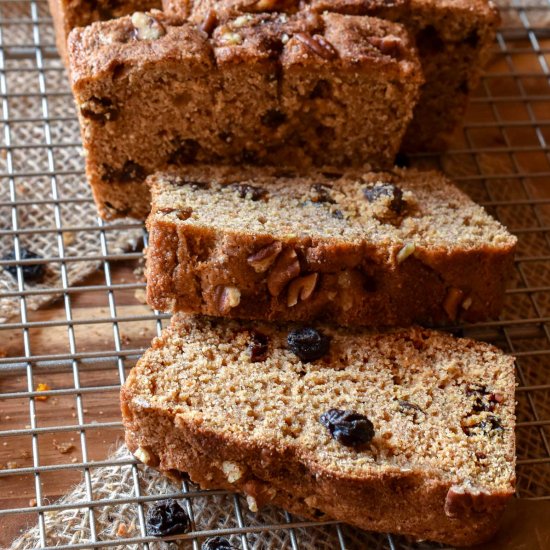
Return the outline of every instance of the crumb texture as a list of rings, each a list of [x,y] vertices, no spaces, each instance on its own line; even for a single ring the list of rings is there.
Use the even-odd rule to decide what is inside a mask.
[[[475,321],[499,314],[517,240],[506,229],[438,173],[397,170],[391,173],[331,172],[275,176],[268,171],[225,171],[206,167],[153,176],[148,181],[153,191],[153,209],[147,223],[151,238],[147,258],[148,302],[158,309],[238,317],[283,320],[327,320],[345,325],[406,325],[412,322],[443,323],[459,320]]]
[[[479,521],[486,521],[514,491],[514,361],[491,346],[418,328],[376,333],[340,330],[324,326],[315,329],[331,342],[324,355],[309,362],[298,358],[287,338],[293,326],[193,318],[179,315],[134,368],[122,392],[123,411],[130,444],[148,447],[160,460],[161,469],[184,470],[189,459],[192,479],[209,486],[209,479],[251,494],[258,500],[278,502],[276,492],[286,490],[281,460],[289,474],[288,491],[324,512],[338,516],[337,507],[326,505],[328,483],[338,494],[338,485],[348,492],[348,510],[356,510],[348,520],[365,528],[375,528],[389,510],[378,510],[372,518],[358,519],[358,500],[374,487],[387,497],[387,505],[395,499],[394,490],[402,492],[405,503],[413,494],[420,503],[435,498],[425,512],[441,516],[430,529],[421,509],[406,509],[408,533],[446,539],[437,529],[450,520],[460,534],[474,500],[479,509],[495,508]],[[346,446],[332,436],[320,417],[332,409],[355,412],[371,422],[375,434],[364,446]],[[260,334],[268,347],[260,359],[251,352]],[[200,446],[210,444],[214,458],[195,463],[196,454],[211,450]],[[470,541],[478,538],[476,520],[469,527]],[[181,447],[163,446],[179,437],[187,443]],[[459,540],[462,535],[447,534],[447,540]]]

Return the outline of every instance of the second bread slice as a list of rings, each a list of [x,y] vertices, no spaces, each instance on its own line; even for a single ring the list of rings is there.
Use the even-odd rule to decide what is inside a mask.
[[[345,325],[401,325],[413,323],[446,323],[457,320],[474,321],[497,315],[502,305],[506,280],[512,265],[516,239],[506,229],[438,173],[397,170],[393,173],[339,174],[316,173],[306,177],[274,176],[269,172],[232,172],[204,167],[171,175],[152,176],[153,208],[147,223],[150,235],[147,257],[148,302],[157,309],[270,320],[325,320]]]

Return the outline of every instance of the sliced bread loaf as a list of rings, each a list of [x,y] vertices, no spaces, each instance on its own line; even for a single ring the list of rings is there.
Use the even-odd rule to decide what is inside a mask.
[[[446,323],[460,319],[472,322],[499,314],[506,282],[513,260],[516,238],[439,173],[396,170],[392,173],[311,173],[305,177],[273,176],[271,172],[202,168],[150,177],[154,203],[147,224],[150,234],[147,261],[148,302],[157,309],[270,320],[324,320],[345,325],[404,325],[412,323]]]
[[[217,319],[187,317],[180,314],[133,368],[122,390],[121,398],[127,445],[140,460],[169,474],[185,472],[203,488],[222,488],[246,494],[251,510],[272,502],[300,515],[315,518],[332,517],[368,530],[399,533],[459,546],[480,542],[493,535],[506,502],[514,492],[514,360],[490,345],[414,327],[383,333],[339,330],[327,327],[307,328]]]

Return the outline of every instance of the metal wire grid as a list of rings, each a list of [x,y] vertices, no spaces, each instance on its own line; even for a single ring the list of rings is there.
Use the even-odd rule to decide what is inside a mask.
[[[63,545],[55,548],[100,548],[134,544],[146,549],[155,539],[146,535],[144,513],[147,503],[159,499],[159,495],[142,495],[138,467],[134,459],[95,459],[90,441],[96,431],[112,430],[118,436],[121,425],[115,413],[112,421],[90,420],[85,404],[102,395],[116,408],[119,386],[152,334],[159,334],[167,316],[142,308],[138,312],[128,309],[128,295],[145,287],[139,279],[127,282],[118,275],[121,267],[140,260],[141,252],[109,253],[109,232],[142,229],[140,223],[107,224],[98,218],[95,225],[63,225],[64,209],[91,202],[91,196],[65,197],[64,177],[83,177],[82,166],[67,169],[62,161],[65,152],[77,152],[80,142],[59,140],[53,126],[76,124],[68,86],[52,87],[52,73],[57,81],[63,78],[63,69],[56,55],[47,7],[42,0],[0,0],[0,82],[5,170],[0,175],[0,206],[10,210],[11,227],[0,230],[0,239],[11,239],[17,260],[0,262],[0,266],[17,267],[17,291],[2,294],[20,299],[20,319],[0,325],[0,346],[16,334],[18,352],[0,360],[0,428],[0,440],[19,442],[30,438],[32,466],[22,467],[12,465],[0,471],[0,522],[30,514],[38,523],[41,548],[48,548],[46,513],[63,508],[83,509],[88,515],[90,533],[89,542]],[[547,61],[550,53],[549,11],[547,4],[505,8],[505,26],[498,35],[495,51],[497,66],[484,78],[481,89],[472,102],[467,122],[454,150],[441,158],[418,156],[419,165],[439,165],[498,217],[510,225],[521,240],[514,287],[508,293],[508,307],[500,321],[461,327],[467,334],[491,341],[518,356],[518,496],[535,499],[550,499],[549,401],[550,307],[550,171],[550,73]],[[286,533],[285,545],[295,550],[304,547],[305,532],[322,523],[298,521],[286,512],[277,523],[249,526],[239,497],[230,495],[235,526],[212,532],[195,529],[184,537],[197,550],[203,538],[212,534],[229,534],[244,549],[257,547],[251,535],[258,531]],[[20,260],[23,236],[45,234],[56,240],[58,255],[44,258],[43,263],[60,265],[60,282],[55,288],[37,289],[24,283],[22,267],[35,260]],[[95,516],[100,507],[128,502],[136,505],[138,535],[124,540],[104,540],[95,528]],[[135,497],[117,501],[94,498],[93,470],[103,466],[131,467]],[[87,498],[76,504],[51,504],[41,486],[48,474],[82,474]],[[81,460],[46,464],[42,436],[77,433]],[[74,422],[59,418],[40,424],[39,398],[74,399]],[[94,233],[99,241],[101,253],[83,257],[66,255],[65,234]],[[22,506],[2,492],[2,481],[29,476],[37,506]],[[102,276],[70,288],[66,267],[72,262],[98,261],[102,261]],[[21,228],[19,209],[29,206],[51,208],[52,227]],[[26,427],[12,428],[1,422],[5,404],[28,403],[28,418]],[[112,346],[88,350],[78,344],[83,330],[112,330]],[[41,199],[20,197],[17,183],[23,178],[46,178],[50,189]],[[45,152],[46,168],[35,171],[18,169],[16,155],[30,150]],[[43,317],[27,308],[28,297],[39,295],[61,295],[61,301],[47,310],[52,314]],[[183,481],[180,491],[170,496],[184,499],[189,515],[194,522],[193,498],[206,494],[227,494],[223,491],[203,492]],[[106,307],[102,315],[80,315],[79,303],[91,295],[101,295]],[[148,326],[148,331],[135,347],[124,341],[125,325],[138,322]],[[406,540],[388,535],[368,537],[368,547],[409,547]],[[12,73],[26,72],[36,81],[33,90],[10,88]],[[36,331],[65,332],[66,341],[52,348],[36,337]],[[53,372],[67,387],[38,392],[36,383]],[[40,135],[31,141],[22,141],[14,129],[20,123],[40,128]],[[353,547],[347,527],[334,523],[335,539],[342,549]],[[34,105],[24,117],[12,112],[11,105],[23,99]],[[88,380],[89,372],[103,372],[108,383]],[[20,379],[5,392],[1,380]],[[6,16],[8,7],[17,6],[14,16]]]

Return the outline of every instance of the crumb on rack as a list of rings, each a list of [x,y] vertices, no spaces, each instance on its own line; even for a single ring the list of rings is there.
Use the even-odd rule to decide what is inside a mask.
[[[36,388],[36,391],[39,392],[48,391],[52,389],[47,383],[39,383]],[[50,396],[36,396],[35,398],[36,400],[45,401],[50,398],[48,397]]]

